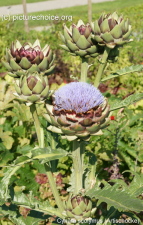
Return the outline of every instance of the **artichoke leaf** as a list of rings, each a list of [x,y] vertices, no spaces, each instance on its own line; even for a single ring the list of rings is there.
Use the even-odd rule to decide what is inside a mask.
[[[114,38],[112,36],[109,32],[107,32],[101,35],[101,36],[105,42],[110,43],[110,42],[114,42]]]
[[[113,37],[113,38],[117,39],[122,37],[123,33],[122,35],[122,30],[120,24],[119,24],[115,26],[110,32]]]
[[[11,67],[14,71],[21,70],[21,67],[16,63],[14,59],[11,59],[10,61],[10,65]]]
[[[83,35],[81,35],[76,43],[76,45],[80,48],[78,49],[84,50],[90,47],[91,45],[86,39]]]
[[[44,86],[43,85],[41,82],[42,81],[37,81],[37,82],[35,86],[32,91],[33,94],[39,94],[44,90]]]
[[[46,70],[49,66],[49,65],[47,57],[46,56],[38,66],[38,68],[42,71]]]
[[[108,22],[108,19],[106,19],[101,23],[100,27],[101,31],[101,33],[109,32],[110,30]]]
[[[76,43],[80,37],[81,35],[79,32],[78,28],[77,27],[73,27],[72,30],[72,37],[74,42]]]
[[[30,68],[32,66],[28,59],[25,57],[23,57],[19,64],[21,67],[21,68],[26,70]]]
[[[67,44],[68,48],[72,51],[77,51],[78,49],[79,48],[75,45],[77,44],[72,43],[69,39],[67,42]]]

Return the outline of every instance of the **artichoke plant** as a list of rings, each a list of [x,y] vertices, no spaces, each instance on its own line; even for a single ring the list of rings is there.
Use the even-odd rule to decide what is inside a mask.
[[[78,25],[72,24],[72,25],[69,30],[64,24],[64,35],[61,34],[61,38],[64,44],[65,45],[61,45],[62,48],[68,51],[73,55],[78,55],[78,56],[87,58],[90,56],[95,57],[99,55],[99,51],[98,46],[93,43],[92,36],[91,28],[90,24],[87,24],[85,25],[82,20],[79,20],[77,24]],[[100,49],[100,46],[99,47]]]
[[[76,196],[70,196],[68,200],[65,204],[65,208],[64,206],[66,213],[67,217],[70,218],[77,220],[77,221],[80,220],[86,219],[90,218],[91,214],[92,207],[92,203],[90,199],[87,197],[78,195]]]
[[[33,45],[30,43],[26,43],[23,45],[17,40],[15,43],[13,42],[10,49],[7,49],[6,54],[6,62],[2,61],[3,64],[7,69],[12,77],[14,77],[18,78],[24,74],[28,74],[32,73],[37,72],[42,75],[49,75],[52,71],[54,68],[53,61],[54,63],[54,56],[49,46],[47,44],[42,50],[41,48],[39,40],[36,40],[34,44]]]
[[[88,139],[92,135],[98,135],[102,133],[100,129],[104,127],[109,113],[109,106],[106,99],[102,95],[98,89],[91,85],[84,82],[72,82],[60,88],[56,91],[54,97],[53,104],[46,104],[47,112],[44,116],[51,125],[47,128],[53,132],[62,134],[62,137],[67,139],[71,141],[77,139],[77,138],[82,139]]]
[[[131,26],[128,19],[126,20],[121,16],[119,17],[115,11],[113,14],[103,14],[99,19],[94,22],[91,23],[92,31],[94,34],[94,40],[96,40],[97,41],[99,45],[105,45],[110,48],[114,48],[117,45],[122,45],[130,41],[129,38],[130,33],[131,35]]]
[[[19,99],[24,101],[30,104],[35,103],[41,103],[48,97],[49,93],[49,89],[47,77],[45,77],[34,74],[34,75],[25,76],[21,76],[20,79],[17,79],[15,85],[15,89],[17,93],[14,94],[19,98]]]

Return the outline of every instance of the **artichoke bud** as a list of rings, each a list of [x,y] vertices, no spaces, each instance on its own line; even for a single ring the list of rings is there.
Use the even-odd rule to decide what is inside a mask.
[[[77,24],[78,25],[72,24],[72,26],[68,29],[65,24],[64,27],[64,35],[60,34],[61,36],[62,42],[63,40],[64,45],[61,45],[61,47],[69,52],[73,55],[77,55],[78,56],[87,58],[91,56],[91,57],[95,57],[99,55],[100,54],[98,51],[98,45],[94,44],[97,43],[93,40],[92,39],[92,30],[90,24],[87,24],[85,25],[82,20],[79,20]]]
[[[29,43],[25,43],[23,46],[17,39],[17,41],[12,43],[11,48],[6,50],[6,61],[2,61],[3,65],[6,67],[9,72],[9,75],[13,77],[18,78],[24,75],[24,74],[27,75],[33,73],[38,73],[41,75],[47,75],[51,74],[54,68],[53,61],[54,63],[54,57],[55,57],[52,52],[52,51],[48,45],[46,45],[43,49],[41,48],[39,40],[36,40],[34,44]]]
[[[44,100],[48,97],[49,93],[49,89],[47,77],[43,77],[37,74],[33,74],[35,75],[21,76],[19,80],[18,78],[15,83],[15,89],[17,93],[15,93],[15,96],[19,98],[19,99],[28,103],[29,105],[33,103],[43,103]]]
[[[79,195],[75,196],[71,195],[68,200],[65,204],[64,206],[66,213],[67,217],[70,218],[77,220],[86,219],[90,218],[92,209],[92,203],[90,199],[91,198],[87,198],[89,197]]]
[[[120,46],[133,40],[130,39],[129,41],[129,37],[131,33],[131,26],[128,21],[128,19],[126,20],[121,16],[119,17],[115,11],[113,14],[103,14],[99,19],[94,22],[91,23],[92,31],[94,35],[94,40],[98,42],[99,45],[104,46],[106,45],[107,47],[112,49],[113,48],[116,46]]]
[[[70,141],[77,139],[81,139],[88,140],[91,135],[98,135],[102,134],[101,130],[104,124],[104,128],[108,120],[109,110],[109,105],[107,101],[97,88],[89,84],[82,82],[72,82],[67,84],[55,91],[53,98],[53,104],[46,104],[47,112],[44,116],[51,125],[47,129],[53,132],[62,134],[62,138],[66,138]]]
[[[80,34],[85,36],[87,38],[90,36],[91,32],[91,27],[88,23],[88,25],[84,26],[86,25],[82,25],[79,27],[78,28]]]

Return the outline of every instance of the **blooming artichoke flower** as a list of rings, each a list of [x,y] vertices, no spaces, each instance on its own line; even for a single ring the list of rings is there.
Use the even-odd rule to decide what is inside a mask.
[[[106,99],[102,95],[98,89],[91,85],[84,82],[72,82],[58,89],[55,93],[53,104],[54,105],[46,104],[47,112],[49,113],[44,115],[48,122],[53,124],[47,128],[53,132],[61,133],[63,138],[67,138],[69,141],[74,140],[78,138],[84,139],[88,139],[92,135],[96,135],[101,134],[101,127],[102,129],[109,112],[109,106]]]
[[[76,26],[74,23],[69,30],[64,24],[64,35],[61,34],[61,38],[65,45],[61,45],[61,47],[65,50],[69,51],[73,56],[77,55],[81,57],[86,57],[86,58],[90,56],[95,57],[99,55],[98,48],[93,42],[92,37],[91,27],[89,23],[85,25],[82,20],[79,20]]]
[[[129,23],[128,19],[126,20],[121,16],[119,17],[115,11],[113,14],[103,14],[99,19],[94,22],[91,23],[92,31],[94,34],[94,38],[98,43],[100,45],[105,45],[110,48],[114,48],[117,45],[122,45],[130,41],[129,38],[130,33],[131,35],[131,26]]]
[[[35,103],[41,103],[48,97],[49,93],[49,89],[47,77],[43,77],[38,75],[33,74],[35,75],[23,76],[21,76],[20,79],[17,79],[15,84],[15,88],[17,93],[14,94],[19,98],[19,99],[24,101],[30,104]]]
[[[9,72],[10,76],[19,78],[22,75],[26,73],[27,74],[37,72],[42,75],[49,75],[52,71],[54,68],[53,62],[54,60],[54,56],[49,46],[47,45],[42,49],[41,49],[39,40],[36,40],[34,44],[33,45],[30,43],[26,43],[22,46],[18,39],[15,43],[13,42],[10,49],[7,49],[6,54],[6,61],[8,62],[2,61],[2,62]]]
[[[92,207],[92,203],[90,199],[88,197],[84,197],[79,195],[77,196],[70,196],[67,202],[66,202],[64,207],[66,212],[67,217],[70,218],[77,220],[81,220],[90,218],[91,214]]]

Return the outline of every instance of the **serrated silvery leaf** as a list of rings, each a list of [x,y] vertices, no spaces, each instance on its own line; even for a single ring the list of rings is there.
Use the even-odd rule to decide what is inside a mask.
[[[139,72],[143,70],[143,65],[131,65],[133,66],[126,67],[113,73],[106,77],[101,80],[101,82],[103,82],[107,80],[111,79],[124,75],[135,72]]]
[[[17,166],[13,167],[7,168],[7,170],[4,174],[4,176],[1,181],[0,186],[0,199],[5,201],[6,202],[10,197],[11,199],[10,193],[8,192],[10,192],[9,188],[10,180],[12,176],[13,175],[14,175],[16,171],[20,168],[20,166]]]
[[[55,215],[59,217],[62,217],[61,213],[55,208],[51,206],[48,200],[46,202],[42,202],[36,199],[32,192],[30,192],[28,196],[26,194],[17,192],[17,194],[16,192],[12,201],[14,204],[25,207],[36,210],[36,211],[45,213],[46,214],[53,216]]]
[[[99,202],[106,202],[108,206],[108,208],[112,206],[118,210],[121,211],[128,211],[130,210],[136,212],[141,212],[143,207],[143,203],[142,200],[139,199],[134,197],[129,194],[128,194],[127,190],[117,189],[116,186],[111,186],[108,184],[103,188],[101,190],[101,188],[97,190],[97,188],[95,187],[90,190],[86,192],[86,195],[92,198],[96,196],[97,199],[99,199]]]
[[[110,111],[113,111],[117,109],[123,108],[135,103],[136,102],[141,101],[139,100],[143,99],[143,93],[137,93],[133,94],[124,99],[125,100],[119,101],[119,100],[112,105],[111,106]]]
[[[63,157],[67,155],[68,153],[68,152],[60,148],[59,148],[55,150],[54,150],[50,147],[46,147],[48,148],[42,148],[36,149],[33,151],[32,152],[32,158],[35,159],[39,159],[41,162],[42,163],[48,162],[49,161],[58,159]]]

